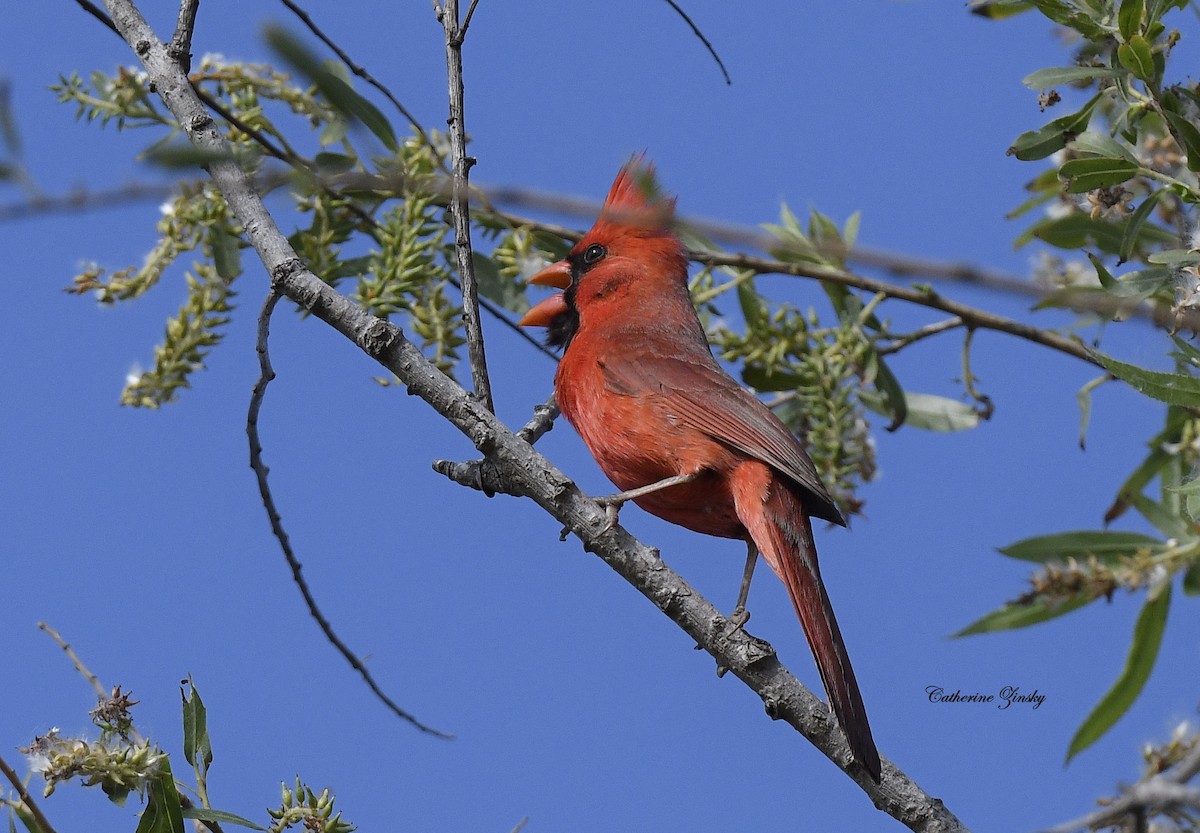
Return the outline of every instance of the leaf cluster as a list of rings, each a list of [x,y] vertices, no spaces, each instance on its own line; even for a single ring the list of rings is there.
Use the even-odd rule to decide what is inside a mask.
[[[1075,51],[1072,65],[1038,70],[1024,80],[1029,88],[1042,91],[1043,108],[1071,98],[1083,99],[1082,107],[1018,135],[1008,153],[1022,161],[1049,160],[1051,164],[1027,184],[1032,196],[1011,215],[1019,217],[1040,206],[1045,212],[1019,236],[1018,245],[1036,239],[1087,259],[1043,261],[1055,265],[1041,276],[1054,289],[1041,305],[1078,308],[1085,300],[1111,320],[1121,320],[1133,307],[1148,302],[1180,318],[1200,308],[1200,244],[1194,232],[1200,200],[1200,87],[1193,81],[1172,80],[1170,57],[1182,33],[1168,26],[1167,14],[1188,5],[1184,0],[1029,0],[1025,2],[976,4],[977,9],[993,17],[1034,9],[1070,32]],[[1133,508],[1156,535],[1103,529],[1053,533],[1021,541],[1000,550],[1006,556],[1038,564],[1027,592],[960,631],[958,636],[1028,626],[1056,618],[1121,590],[1146,593],[1123,671],[1075,733],[1067,753],[1068,760],[1101,737],[1133,704],[1152,671],[1162,638],[1176,578],[1187,596],[1200,594],[1200,537],[1197,470],[1200,429],[1200,351],[1171,331],[1172,371],[1147,370],[1095,351],[1096,361],[1108,372],[1079,391],[1084,438],[1094,388],[1115,378],[1165,405],[1165,428],[1148,441],[1149,452],[1121,486],[1104,516],[1106,526]]]

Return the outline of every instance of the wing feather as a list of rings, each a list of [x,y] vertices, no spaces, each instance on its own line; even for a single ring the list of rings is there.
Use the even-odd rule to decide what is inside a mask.
[[[604,359],[602,369],[606,384],[612,392],[622,395],[650,394],[662,396],[666,411],[682,423],[701,431],[715,439],[769,465],[790,479],[809,496],[804,508],[812,515],[844,526],[846,522],[822,482],[811,460],[797,439],[782,421],[754,395],[742,387],[707,353],[702,357],[679,356],[663,350],[653,352],[649,360],[635,362],[620,354]]]

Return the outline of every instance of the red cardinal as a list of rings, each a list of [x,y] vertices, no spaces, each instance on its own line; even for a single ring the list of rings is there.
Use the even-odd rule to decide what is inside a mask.
[[[832,706],[854,755],[877,783],[882,769],[849,658],[819,572],[810,515],[845,526],[844,520],[799,441],[769,409],[728,375],[714,358],[688,293],[686,251],[671,227],[675,200],[657,196],[652,167],[635,158],[618,174],[596,223],[565,258],[535,275],[529,282],[564,289],[531,309],[520,324],[547,327],[549,343],[565,349],[554,380],[560,410],[575,427],[604,472],[622,492],[601,500],[611,509],[630,499],[648,512],[699,533],[747,541],[750,553],[734,620],[741,624],[748,618],[743,605],[758,552],[786,586],[809,643]]]

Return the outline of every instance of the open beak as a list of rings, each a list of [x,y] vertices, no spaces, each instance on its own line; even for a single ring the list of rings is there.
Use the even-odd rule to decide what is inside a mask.
[[[518,322],[520,326],[533,327],[548,327],[552,320],[558,316],[569,311],[564,296],[561,292],[552,295],[531,308]]]
[[[563,293],[555,293],[530,309],[518,323],[522,326],[535,326],[546,327],[557,316],[568,311]],[[536,274],[526,282],[531,285],[549,286],[561,289],[567,288],[572,281],[571,266],[565,259],[552,264]]]

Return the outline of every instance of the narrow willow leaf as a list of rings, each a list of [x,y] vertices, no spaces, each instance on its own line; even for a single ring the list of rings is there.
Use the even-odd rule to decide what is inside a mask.
[[[1157,588],[1151,590],[1136,623],[1133,638],[1123,671],[1115,683],[1084,721],[1071,740],[1066,757],[1067,762],[1101,737],[1126,713],[1140,693],[1154,666],[1167,619],[1171,596],[1171,584],[1165,582]]]
[[[194,767],[202,775],[206,772],[213,759],[210,737],[207,731],[207,718],[206,709],[193,682],[189,675],[187,692],[181,691],[183,698],[183,749],[185,760]]]
[[[905,392],[905,425],[931,431],[957,431],[975,428],[980,424],[980,415],[968,405],[957,400],[937,395]],[[883,395],[877,391],[861,390],[857,393],[861,402],[872,411],[891,418],[895,414],[885,403]]]
[[[210,227],[208,236],[213,258],[213,265],[218,275],[227,282],[234,280],[241,274],[241,268],[239,238],[235,235],[231,234],[223,223],[218,222]]]
[[[1122,66],[1130,71],[1138,78],[1144,81],[1153,81],[1155,77],[1155,63],[1148,41],[1142,35],[1135,35],[1126,42],[1119,45],[1117,52],[1118,59]]]
[[[752,281],[747,280],[739,284],[736,289],[742,313],[749,330],[757,330],[767,326],[766,313],[762,301],[756,292]]]
[[[1055,67],[1039,70],[1026,77],[1022,82],[1028,88],[1038,90],[1095,78],[1111,78],[1123,76],[1122,70],[1106,67],[1072,66],[1074,67]]]
[[[1122,0],[1118,13],[1118,27],[1122,37],[1128,40],[1133,36],[1141,33],[1144,13],[1144,0]]]
[[[147,783],[146,794],[147,806],[141,815],[135,833],[184,833],[184,824],[180,798],[178,794],[168,761],[164,755],[158,773]]]
[[[872,356],[876,365],[875,388],[882,398],[882,404],[890,414],[892,422],[887,426],[887,430],[892,431],[896,430],[908,420],[908,399],[898,379],[884,360],[876,351],[872,351]]]
[[[1200,595],[1200,562],[1192,564],[1185,572],[1182,585],[1185,594],[1195,596]]]
[[[1165,265],[1175,268],[1194,265],[1200,262],[1200,252],[1187,249],[1175,248],[1152,253],[1147,259],[1150,263]]]
[[[1082,193],[1122,183],[1135,176],[1140,169],[1139,165],[1124,158],[1108,157],[1089,157],[1071,160],[1063,164],[1059,170],[1060,177],[1067,181],[1069,193]]]
[[[1140,550],[1161,551],[1166,547],[1160,540],[1140,533],[1102,530],[1082,530],[1057,533],[1024,539],[999,550],[1003,555],[1011,558],[1038,563],[1064,561],[1069,557],[1081,560],[1094,556],[1103,563],[1116,564],[1124,557],[1132,556]]]
[[[1080,412],[1080,427],[1079,444],[1081,449],[1086,448],[1086,434],[1090,420],[1092,401],[1091,394],[1093,390],[1108,380],[1108,375],[1104,374],[1090,381],[1081,387],[1076,396]]]
[[[1176,335],[1171,335],[1172,338],[1179,351],[1175,354],[1194,367],[1200,368],[1200,349]]]
[[[1122,264],[1132,258],[1140,230],[1150,216],[1159,199],[1166,193],[1166,189],[1159,189],[1148,195],[1138,206],[1127,221],[1118,252],[1119,260]]]
[[[229,812],[199,807],[191,807],[182,809],[182,816],[187,819],[232,824],[259,831],[266,831],[269,829],[235,814]]]
[[[217,162],[237,161],[237,155],[232,151],[198,148],[188,143],[173,143],[167,144],[159,144],[144,152],[141,157],[151,163],[169,169],[205,167]]]
[[[1127,383],[1136,390],[1152,398],[1169,404],[1189,408],[1200,408],[1200,380],[1190,375],[1152,371],[1119,361],[1096,351],[1089,352],[1111,373]]]
[[[1108,34],[1105,29],[1098,24],[1084,12],[1079,10],[1073,5],[1063,0],[1031,0],[1036,7],[1050,20],[1077,32],[1089,40],[1098,41],[1104,40]]]
[[[1117,281],[1096,255],[1088,251],[1087,256],[1096,270],[1098,279],[1101,286],[1107,289],[1114,289],[1117,285]]]
[[[1032,7],[1031,0],[973,0],[969,4],[971,13],[988,19],[999,20],[1024,12],[1029,11]]]
[[[1179,540],[1188,538],[1192,536],[1192,531],[1189,525],[1180,515],[1179,509],[1151,499],[1141,492],[1135,492],[1125,496],[1126,502],[1136,510],[1160,532],[1167,537]],[[1174,463],[1177,458],[1170,458],[1169,462]]]
[[[342,78],[321,61],[300,41],[279,26],[267,26],[265,32],[267,42],[277,54],[312,82],[333,107],[364,125],[392,152],[399,152],[399,143],[389,121],[375,105],[358,93]]]
[[[1016,629],[1040,623],[1066,614],[1082,607],[1094,599],[1082,594],[1071,599],[1064,601],[1059,600],[1052,604],[1042,599],[1025,604],[1010,603],[984,616],[952,635],[955,638],[976,634]]]
[[[1138,160],[1128,146],[1114,139],[1107,134],[1089,130],[1081,134],[1071,141],[1072,150],[1082,153],[1088,153],[1103,157],[1122,158],[1137,165]]]
[[[1170,110],[1165,110],[1165,115],[1171,126],[1182,140],[1187,159],[1187,167],[1193,171],[1200,171],[1200,130],[1187,118]]]
[[[1091,99],[1077,112],[1051,121],[1038,130],[1022,133],[1008,150],[1008,155],[1013,155],[1023,161],[1033,161],[1045,158],[1064,147],[1068,141],[1086,130],[1092,113],[1102,94],[1098,94]]]
[[[743,367],[741,375],[744,383],[760,392],[770,392],[793,391],[803,382],[803,377],[785,369],[776,367],[769,370],[758,365],[748,364]]]

